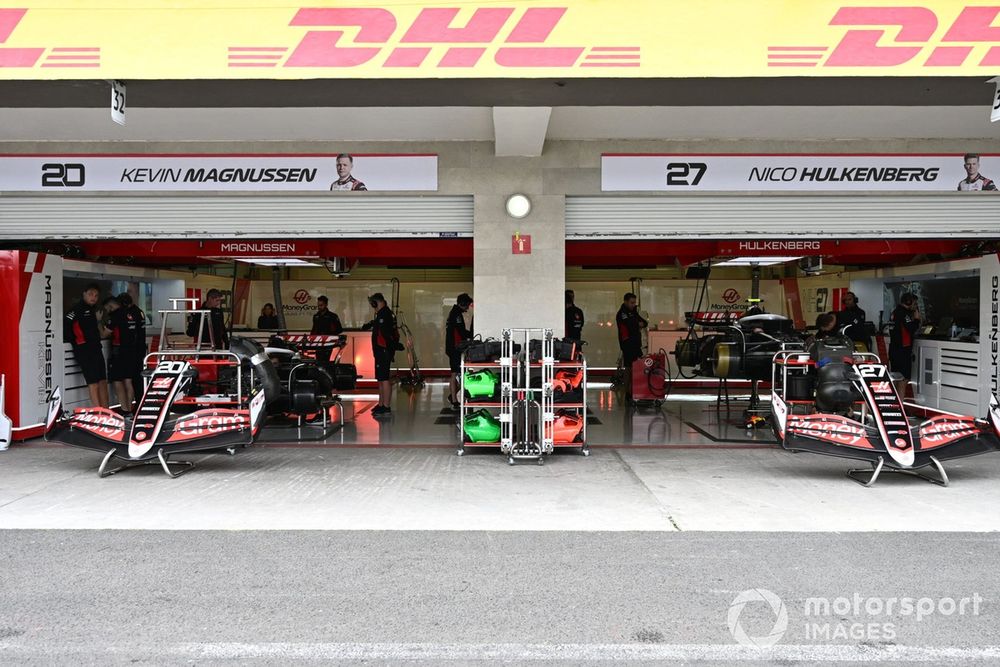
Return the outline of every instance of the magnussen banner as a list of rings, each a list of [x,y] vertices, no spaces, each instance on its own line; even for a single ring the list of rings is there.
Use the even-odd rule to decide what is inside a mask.
[[[1000,178],[1000,156],[993,154],[822,155],[791,155],[712,154],[690,155],[668,154],[603,154],[602,159],[602,191],[654,191],[659,192],[692,191],[821,191],[996,191],[997,186],[993,179]]]
[[[0,156],[0,191],[40,191],[44,192],[111,191],[137,192],[154,191],[321,191],[344,192],[375,191],[437,191],[437,155],[333,154],[323,155],[8,155]]]

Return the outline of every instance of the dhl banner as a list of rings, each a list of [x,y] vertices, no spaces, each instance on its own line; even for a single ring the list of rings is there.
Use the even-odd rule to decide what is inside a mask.
[[[406,0],[143,0],[0,0],[0,79],[204,79],[626,77],[928,76],[995,76],[1000,69],[1000,0],[701,0],[455,0],[429,3]]]

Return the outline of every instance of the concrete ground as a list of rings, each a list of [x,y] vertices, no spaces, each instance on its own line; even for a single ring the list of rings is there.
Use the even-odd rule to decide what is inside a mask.
[[[911,477],[886,475],[867,490],[845,477],[850,461],[770,449],[697,449],[595,448],[590,458],[568,453],[551,457],[545,465],[525,464],[510,467],[498,453],[474,452],[458,458],[451,447],[398,448],[354,447],[260,447],[233,455],[201,455],[189,457],[198,467],[178,479],[169,479],[157,465],[132,469],[103,480],[96,475],[100,454],[58,446],[14,448],[0,457],[0,528],[211,530],[351,530],[792,531],[1000,531],[1000,454],[948,462],[952,485],[945,489]]]
[[[191,455],[198,467],[179,479],[169,479],[155,465],[129,470],[104,480],[96,476],[99,454],[50,444],[16,445],[0,457],[0,665],[170,664],[567,664],[851,664],[868,660],[890,664],[1000,664],[1000,581],[995,574],[1000,566],[1000,456],[982,456],[948,463],[953,486],[943,488],[912,478],[888,475],[868,490],[843,476],[852,462],[780,450],[765,431],[747,433],[735,417],[693,400],[627,416],[607,396],[595,398],[591,457],[565,452],[540,465],[507,466],[506,459],[489,450],[455,456],[455,429],[430,392],[402,396],[391,420],[373,420],[365,398],[349,405],[349,427],[323,440],[295,443],[279,430],[239,455]]]

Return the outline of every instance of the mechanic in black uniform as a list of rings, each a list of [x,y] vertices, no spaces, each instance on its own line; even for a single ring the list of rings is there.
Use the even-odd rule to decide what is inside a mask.
[[[631,292],[624,295],[622,304],[616,316],[619,344],[621,350],[623,363],[626,374],[627,387],[626,392],[626,400],[631,400],[631,374],[633,362],[643,356],[641,337],[641,329],[648,327],[648,322],[637,313],[637,296]]]
[[[382,293],[375,293],[369,297],[369,303],[374,311],[374,316],[372,320],[364,325],[363,329],[371,331],[372,350],[375,363],[375,378],[378,382],[379,392],[379,404],[371,411],[374,416],[391,414],[391,402],[392,386],[390,378],[391,366],[396,351],[404,348],[399,341],[399,336],[394,316]]]
[[[114,386],[122,414],[130,414],[133,409],[137,387],[133,384],[134,378],[138,373],[142,362],[141,353],[145,345],[145,335],[144,322],[137,319],[135,311],[142,312],[134,307],[131,298],[126,292],[108,302],[109,318],[108,328],[111,340],[111,350],[108,362],[108,379]],[[141,344],[138,336],[142,336]]]
[[[224,313],[221,307],[222,294],[218,289],[212,288],[207,292],[206,297],[198,309],[210,311],[210,315],[204,326],[202,333],[202,343],[211,345],[214,337],[215,349],[229,350],[229,342],[226,330]],[[189,316],[186,334],[197,339],[200,323],[200,316]]]
[[[466,325],[465,315],[473,304],[473,298],[465,292],[458,296],[454,305],[448,315],[446,325],[445,351],[449,359],[451,374],[449,381],[449,392],[448,400],[455,410],[460,405],[457,399],[460,383],[459,378],[462,353],[459,349],[460,344],[473,338],[472,329]]]
[[[343,331],[343,327],[340,319],[337,314],[328,309],[328,298],[320,295],[317,299],[317,311],[314,315],[310,335],[340,335]],[[316,358],[317,362],[325,364],[329,362],[333,351],[333,347],[323,347],[316,349]]]
[[[896,381],[896,389],[901,399],[905,398],[905,394],[912,371],[913,347],[916,334],[920,326],[921,320],[917,297],[911,293],[905,293],[900,297],[900,302],[891,315],[890,321],[894,324],[890,333],[889,358],[891,370],[902,375],[902,379]]]
[[[107,370],[101,342],[102,336],[100,324],[97,315],[96,307],[100,294],[100,287],[93,282],[84,288],[81,299],[64,317],[64,340],[72,345],[73,355],[80,367],[87,385],[92,406],[108,408],[110,404],[107,377]]]
[[[852,292],[847,292],[843,299],[844,308],[836,313],[837,322],[836,326],[838,330],[844,330],[844,335],[856,343],[864,344],[863,352],[871,351],[871,342],[866,329],[866,312],[858,306],[857,296]]]
[[[565,302],[566,306],[565,317],[565,338],[580,341],[582,337],[582,329],[584,325],[584,315],[582,310],[575,305],[575,294],[573,290],[565,290]]]
[[[144,311],[135,304],[131,296],[127,293],[122,293],[116,298],[125,311],[125,315],[130,327],[134,324],[133,347],[131,351],[133,356],[132,377],[131,375],[133,391],[137,400],[141,398],[144,388],[142,373],[144,369],[144,362],[147,351],[146,328],[146,317]]]

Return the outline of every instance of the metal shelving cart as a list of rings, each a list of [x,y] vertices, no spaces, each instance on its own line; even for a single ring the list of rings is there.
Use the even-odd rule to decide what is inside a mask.
[[[471,363],[462,358],[460,404],[458,427],[461,442],[457,453],[463,456],[467,447],[499,447],[512,466],[517,460],[533,460],[542,465],[545,456],[552,453],[556,447],[577,447],[583,455],[590,455],[586,441],[586,362],[581,355],[579,361],[555,362],[552,329],[527,328],[503,329],[500,358],[496,361]],[[499,425],[499,439],[494,442],[466,442],[466,417],[483,408],[494,414]],[[498,376],[498,388],[494,395],[482,400],[466,398],[466,372],[491,370]],[[556,372],[575,370],[582,374],[579,383],[579,402],[555,403]],[[579,420],[579,433],[570,441],[560,441],[556,422],[561,418]],[[536,361],[532,361],[531,340],[540,341],[540,353]],[[541,378],[538,386],[532,386],[533,373]]]

